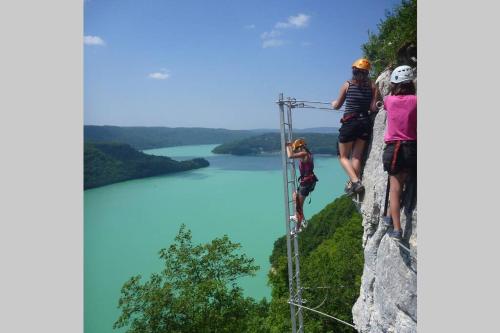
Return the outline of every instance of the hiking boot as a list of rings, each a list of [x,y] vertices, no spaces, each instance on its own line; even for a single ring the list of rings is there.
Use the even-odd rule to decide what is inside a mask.
[[[352,181],[349,180],[346,184],[344,190],[345,194],[348,196],[352,196],[354,193],[354,189]]]
[[[402,240],[402,231],[400,230],[392,230],[389,234],[390,237],[395,240],[400,241]]]
[[[364,190],[364,186],[359,179],[357,182],[352,183],[353,192],[357,194],[359,194],[363,192]]]
[[[384,216],[383,218],[382,216],[383,223],[388,227],[392,226],[393,225],[392,218],[391,216]]]

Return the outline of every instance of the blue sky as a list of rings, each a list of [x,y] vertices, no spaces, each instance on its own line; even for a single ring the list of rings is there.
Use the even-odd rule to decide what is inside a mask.
[[[322,0],[175,0],[85,0],[84,6],[84,123],[96,125],[190,127],[205,127],[234,129],[275,128],[280,125],[275,101],[281,91],[287,96],[309,100],[330,101],[336,98],[341,84],[350,77],[350,67],[353,61],[362,55],[361,46],[368,39],[368,30],[377,32],[377,25],[400,0],[354,0],[344,1]],[[296,110],[294,118],[294,127],[338,126],[339,114],[313,110]]]

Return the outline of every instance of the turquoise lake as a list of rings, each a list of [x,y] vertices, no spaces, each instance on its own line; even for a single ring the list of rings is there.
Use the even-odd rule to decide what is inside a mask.
[[[283,202],[283,182],[280,156],[243,156],[215,155],[210,152],[217,145],[200,145],[154,149],[143,151],[150,154],[168,156],[178,160],[204,156],[210,163],[209,167],[176,174],[133,180],[84,191],[84,324],[86,333],[124,332],[111,327],[121,313],[117,307],[121,286],[132,276],[141,274],[146,280],[151,273],[161,270],[162,264],[158,256],[158,251],[172,244],[181,224],[185,224],[192,233],[194,244],[207,242],[226,233],[232,241],[242,244],[242,251],[254,258],[261,269],[255,277],[242,279],[241,283],[246,295],[259,300],[263,297],[270,298],[270,289],[267,284],[267,273],[270,267],[269,259],[275,240],[286,232]],[[335,157],[315,156],[315,172],[319,179],[309,205],[307,199],[304,209],[307,219],[342,194],[346,177]]]

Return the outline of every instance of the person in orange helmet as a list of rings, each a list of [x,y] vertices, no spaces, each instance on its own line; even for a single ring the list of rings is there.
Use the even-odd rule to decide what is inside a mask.
[[[300,138],[291,143],[286,144],[288,158],[292,158],[299,159],[299,168],[300,174],[299,181],[299,185],[297,189],[293,194],[293,199],[295,202],[296,211],[294,216],[290,216],[290,220],[296,222],[296,227],[292,234],[294,234],[301,231],[302,224],[306,224],[303,211],[303,204],[306,198],[314,189],[318,179],[314,173],[314,167],[313,154],[309,150],[304,139]]]
[[[371,137],[372,129],[372,122],[368,112],[375,112],[378,110],[376,104],[378,96],[378,91],[375,85],[369,78],[369,73],[371,66],[370,62],[366,59],[361,58],[355,61],[352,65],[352,78],[344,83],[341,87],[338,98],[331,103],[333,109],[339,110],[345,102],[345,110],[341,122],[338,139],[338,150],[339,162],[347,174],[349,179],[344,190],[347,195],[358,194],[364,192],[364,187],[361,181],[361,175],[362,159],[367,140]]]

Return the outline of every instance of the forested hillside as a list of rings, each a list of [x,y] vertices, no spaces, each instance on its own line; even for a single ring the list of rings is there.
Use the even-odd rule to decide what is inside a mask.
[[[209,165],[207,160],[200,158],[179,162],[167,157],[148,155],[138,151],[126,144],[114,143],[85,143],[84,148],[84,189],[92,188],[131,179],[141,178],[204,167]]]
[[[268,133],[223,144],[214,148],[212,152],[218,154],[247,155],[255,155],[279,152],[281,148],[281,141],[279,133]],[[328,154],[332,155],[337,153],[337,140],[338,134],[303,133],[299,135],[306,140],[309,149],[316,154]]]
[[[167,249],[161,249],[160,256],[166,265],[159,273],[153,273],[148,280],[142,280],[141,276],[132,277],[124,283],[119,303],[122,312],[114,327],[125,327],[129,333],[148,332],[218,332],[279,333],[291,331],[289,306],[287,302],[289,297],[285,235],[277,240],[270,258],[272,268],[268,275],[272,291],[272,302],[263,299],[259,301],[243,296],[243,291],[238,285],[238,277],[254,275],[258,267],[254,265],[254,260],[239,252],[240,245],[231,242],[227,236],[215,239],[206,244],[193,245],[190,231],[182,226],[174,243]],[[337,199],[311,218],[308,227],[300,234],[301,262],[301,283],[304,287],[303,298],[307,299],[307,305],[315,307],[321,304],[320,310],[351,322],[351,307],[359,293],[360,278],[363,264],[363,257],[360,239],[362,234],[361,218],[350,199],[345,196]],[[304,312],[305,332],[352,332],[351,328],[316,314]]]
[[[361,242],[363,231],[361,223],[361,218],[350,198],[344,196],[337,199],[311,218],[306,229],[300,233],[299,241],[300,255],[300,274],[301,284],[304,288],[303,298],[307,300],[306,306],[313,307],[323,304],[318,310],[332,315],[348,322],[352,322],[351,308],[358,296],[364,260]],[[269,325],[274,328],[271,332],[282,332],[291,331],[290,322],[290,310],[287,301],[289,297],[286,251],[286,239],[283,235],[275,243],[270,260],[272,267],[269,277],[270,284],[272,288],[272,298],[269,310]],[[305,332],[352,332],[352,328],[311,312],[306,311],[304,314]]]

